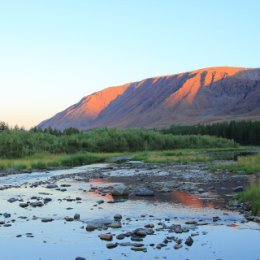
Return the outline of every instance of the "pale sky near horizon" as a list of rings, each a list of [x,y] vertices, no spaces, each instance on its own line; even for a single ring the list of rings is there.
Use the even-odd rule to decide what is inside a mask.
[[[0,121],[8,122],[12,126],[16,124],[29,128],[50,117],[58,112],[79,101],[82,97],[109,86],[113,86],[154,76],[170,74],[213,66],[260,67],[260,0],[220,0],[216,1],[198,0],[99,0],[92,1],[88,0],[0,0],[0,87],[1,91],[0,112]]]

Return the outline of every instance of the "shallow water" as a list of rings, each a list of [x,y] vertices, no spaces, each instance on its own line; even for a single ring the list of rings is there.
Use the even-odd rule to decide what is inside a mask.
[[[48,189],[43,185],[36,187],[30,187],[27,183],[47,180],[52,176],[85,172],[92,169],[101,169],[107,167],[107,163],[90,166],[44,173],[35,173],[4,177],[0,178],[1,185],[20,184],[21,188],[11,188],[0,191],[0,213],[7,212],[11,214],[11,218],[5,218],[0,215],[0,221],[10,222],[12,226],[8,227],[0,226],[0,245],[1,259],[6,260],[24,259],[29,260],[72,260],[79,256],[94,260],[107,259],[141,259],[145,260],[156,259],[186,259],[199,260],[203,259],[212,260],[221,259],[252,260],[260,259],[260,226],[253,222],[244,222],[244,217],[236,212],[216,209],[199,195],[191,195],[184,192],[171,192],[171,201],[163,202],[155,198],[143,199],[132,199],[117,203],[106,203],[113,200],[112,196],[102,196],[95,192],[89,192],[90,188],[95,185],[102,187],[113,185],[105,179],[93,179],[88,182],[82,181],[69,177],[58,181],[57,185],[68,184],[72,186],[66,187],[67,191],[63,192],[53,189]],[[187,220],[196,220],[199,224],[208,223],[207,225],[189,226],[190,232],[181,234],[169,233],[169,230],[157,230],[154,235],[148,236],[143,240],[148,252],[133,252],[129,246],[119,246],[113,249],[106,249],[106,241],[102,241],[98,238],[98,234],[110,232],[116,234],[133,230],[149,223],[155,224],[155,228],[160,228],[159,222],[169,225],[174,224],[180,224],[184,226]],[[86,223],[107,221],[112,219],[115,213],[123,214],[122,228],[90,232],[85,231]],[[177,250],[173,249],[173,242],[159,250],[149,244],[161,243],[168,236],[177,236],[185,240],[191,233],[198,233],[198,236],[193,236],[194,242],[191,247],[185,246]],[[25,201],[29,200],[32,196],[49,197],[52,201],[40,208],[21,208],[18,201],[13,203],[6,202],[11,197],[21,198]],[[81,216],[81,221],[65,222],[64,217],[72,217],[78,212]],[[44,223],[40,220],[47,217],[53,218],[54,222]],[[83,199],[79,201],[67,201],[63,199],[70,198],[75,199],[77,196]],[[212,216],[219,216],[221,220],[216,223],[212,222]],[[129,242],[129,238],[120,241],[114,238],[112,242]],[[95,203],[100,199],[104,200],[103,205]],[[28,237],[25,233],[32,233],[34,237]],[[28,219],[18,218],[22,216]],[[38,218],[33,220],[34,215]]]
[[[19,185],[19,186],[26,183],[32,183],[40,181],[45,181],[51,178],[51,177],[63,175],[67,175],[86,172],[86,171],[94,169],[103,168],[108,166],[108,164],[94,164],[92,165],[88,165],[66,169],[59,170],[55,170],[44,172],[44,171],[28,173],[21,174],[17,174],[0,177],[0,187],[11,185],[16,186],[14,185]]]

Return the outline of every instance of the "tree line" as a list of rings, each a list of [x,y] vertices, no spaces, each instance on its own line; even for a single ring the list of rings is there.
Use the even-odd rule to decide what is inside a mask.
[[[168,134],[170,133],[176,135],[212,135],[225,138],[232,139],[241,144],[246,145],[260,145],[260,121],[232,121],[228,122],[223,122],[205,125],[200,124],[191,126],[178,126],[174,125],[167,129],[162,130],[162,133]]]
[[[170,133],[164,133],[153,130],[147,130],[133,129],[121,130],[112,128],[96,129],[86,132],[82,132],[76,129],[68,129],[62,132],[51,128],[43,130],[34,128],[28,131],[20,128],[1,127],[4,125],[0,123],[0,158],[19,158],[32,155],[36,153],[46,152],[53,153],[74,153],[82,151],[93,152],[126,152],[173,149],[182,148],[223,147],[232,147],[238,145],[232,140],[205,135],[174,135]]]

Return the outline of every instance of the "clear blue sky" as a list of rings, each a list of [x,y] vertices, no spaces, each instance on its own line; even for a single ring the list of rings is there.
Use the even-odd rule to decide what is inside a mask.
[[[255,0],[115,0],[0,0],[0,86],[1,90],[0,113],[0,120],[6,121],[11,125],[17,124],[29,127],[34,125],[76,102],[83,96],[107,87],[158,75],[171,74],[211,66],[223,66],[260,67],[260,1]]]

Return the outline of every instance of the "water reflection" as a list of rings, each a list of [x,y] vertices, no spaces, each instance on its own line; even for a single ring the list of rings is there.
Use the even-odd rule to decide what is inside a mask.
[[[90,178],[89,183],[108,183],[108,180],[103,178],[93,178],[95,179],[91,179]]]
[[[171,192],[170,196],[172,201],[175,203],[182,204],[186,206],[188,206],[196,208],[202,208],[206,207],[210,208],[214,208],[214,207],[213,203],[203,199],[200,196],[186,193],[185,192],[175,191],[176,192]]]

